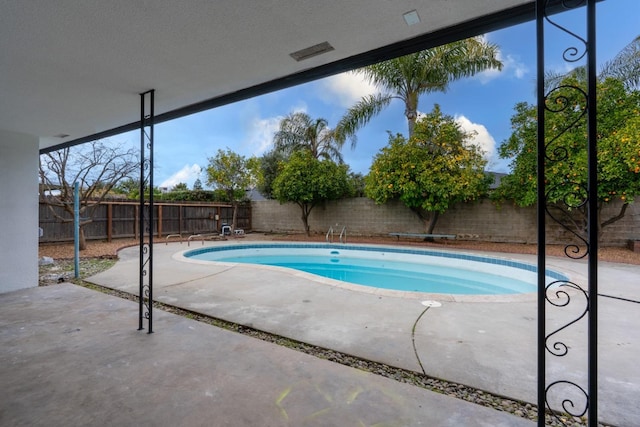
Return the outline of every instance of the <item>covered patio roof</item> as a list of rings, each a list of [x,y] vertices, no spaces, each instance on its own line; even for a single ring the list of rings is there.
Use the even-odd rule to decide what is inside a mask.
[[[49,150],[119,133],[136,127],[139,116],[139,93],[155,88],[155,109],[157,123],[451,41],[497,29],[533,18],[534,2],[530,0],[354,0],[347,2],[319,2],[311,0],[279,0],[255,2],[154,0],[150,1],[46,0],[0,0],[0,94],[0,129],[40,137],[40,150]],[[294,58],[296,52],[301,52],[302,58]]]

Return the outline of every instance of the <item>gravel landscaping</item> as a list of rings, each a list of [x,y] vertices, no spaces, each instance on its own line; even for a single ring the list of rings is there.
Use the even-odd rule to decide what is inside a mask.
[[[394,237],[372,237],[348,236],[348,243],[360,243],[383,244],[445,249],[469,249],[479,251],[528,254],[537,254],[537,248],[536,244],[520,244],[487,242],[468,240],[443,240],[435,242],[426,242],[416,239],[402,239],[398,240]],[[87,249],[80,252],[80,258],[115,257],[120,248],[139,244],[136,239],[119,239],[111,242],[101,241],[89,241]],[[624,247],[600,247],[599,252],[599,260],[604,261],[640,265],[640,252],[634,252]],[[255,240],[296,241],[308,241],[325,242],[325,235],[316,234],[310,237],[300,234],[277,234],[251,233],[245,238]],[[73,244],[69,243],[61,244],[40,244],[39,257],[47,256],[56,259],[72,259],[74,255]],[[548,245],[545,253],[549,256],[564,257],[564,247],[559,245]],[[166,239],[158,239],[156,243],[164,243]]]

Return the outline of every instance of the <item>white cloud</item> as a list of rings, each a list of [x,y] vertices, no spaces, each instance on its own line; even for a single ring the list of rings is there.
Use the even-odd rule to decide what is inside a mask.
[[[165,187],[169,189],[182,182],[187,184],[188,188],[192,188],[193,184],[198,177],[199,179],[201,172],[202,168],[197,164],[194,163],[193,165],[186,165],[181,169],[177,172],[173,174],[162,182],[158,187]]]
[[[259,117],[255,117],[247,122],[246,127],[246,139],[242,142],[243,154],[250,156],[260,156],[272,147],[274,134],[278,131],[280,122],[285,116],[280,115],[266,118]],[[307,105],[302,103],[297,106],[293,107],[291,113],[307,113]]]
[[[528,67],[522,62],[518,62],[520,61],[513,60],[513,72],[516,78],[519,79],[523,79],[529,72],[530,71]],[[511,59],[511,56],[507,57]]]
[[[243,145],[245,146],[250,155],[260,156],[265,152],[269,150],[272,145],[274,133],[278,130],[280,121],[282,120],[283,116],[274,116],[276,117],[262,118],[255,118],[249,123],[247,133],[247,139]]]
[[[347,108],[351,107],[364,96],[380,92],[377,88],[366,80],[362,75],[352,72],[346,72],[326,78],[320,81],[319,97],[327,103],[336,105]]]
[[[474,77],[478,79],[483,85],[502,75],[507,76],[512,76],[518,79],[523,79],[530,71],[528,67],[515,56],[508,54],[505,57],[502,52],[498,51],[497,57],[503,64],[502,72],[496,69],[489,69],[475,75]]]
[[[484,125],[471,122],[469,119],[462,115],[454,117],[456,121],[464,131],[475,134],[471,138],[470,142],[480,147],[480,149],[484,152],[484,156],[490,163],[495,160],[496,152],[496,142]]]

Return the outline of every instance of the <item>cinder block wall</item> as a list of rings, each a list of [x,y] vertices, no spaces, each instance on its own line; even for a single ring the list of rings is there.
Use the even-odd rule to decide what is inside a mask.
[[[535,243],[537,239],[536,216],[536,207],[521,208],[508,204],[498,207],[488,199],[474,203],[458,204],[439,217],[434,233],[442,234],[456,234],[469,239],[500,242]],[[385,235],[391,232],[424,233],[425,227],[414,213],[399,202],[394,201],[383,205],[377,205],[369,198],[355,198],[329,202],[314,208],[310,216],[309,222],[312,233],[324,234],[332,226],[338,234],[345,225],[349,235]],[[252,201],[252,230],[259,232],[303,232],[300,208],[294,204],[279,204],[276,200]],[[618,222],[605,228],[603,244],[609,246],[625,246],[630,239],[640,240],[640,205],[629,205],[624,218]],[[549,219],[547,219],[547,243],[571,243],[571,235]],[[603,209],[603,217],[608,218],[619,212],[620,204],[613,204]]]

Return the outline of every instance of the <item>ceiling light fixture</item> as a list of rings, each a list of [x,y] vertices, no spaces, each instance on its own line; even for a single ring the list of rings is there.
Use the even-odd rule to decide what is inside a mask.
[[[420,18],[416,10],[412,10],[403,14],[403,17],[407,25],[410,26],[420,23]]]
[[[299,62],[310,58],[319,55],[335,50],[328,42],[323,42],[307,48],[291,53],[290,52],[290,56]]]

